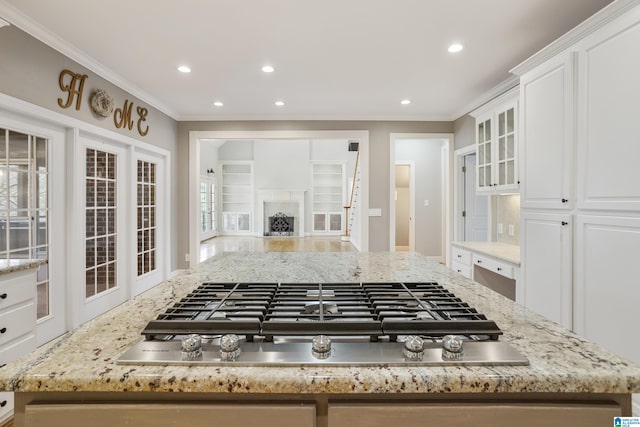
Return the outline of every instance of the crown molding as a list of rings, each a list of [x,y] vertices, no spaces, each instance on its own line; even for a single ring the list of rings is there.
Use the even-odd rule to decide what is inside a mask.
[[[4,27],[5,26],[9,26],[10,24],[6,21],[1,18],[0,19],[0,28]]]
[[[640,4],[640,0],[616,0],[611,3],[575,27],[521,63],[510,70],[511,73],[520,76],[572,46],[576,43]]]
[[[509,91],[513,89],[519,85],[519,77],[514,75],[513,75],[502,82],[473,100],[462,109],[458,111],[453,120],[455,120],[471,112],[476,110],[483,105],[491,101]]]
[[[49,31],[14,7],[3,0],[0,0],[0,14],[4,20],[15,26],[84,67],[117,86],[128,93],[162,112],[177,121],[180,116],[174,110],[151,95],[136,86],[101,63],[97,61],[68,42]]]
[[[354,121],[366,122],[370,121],[387,122],[453,122],[452,116],[426,116],[417,114],[404,116],[390,115],[377,115],[373,116],[340,114],[334,115],[313,115],[301,114],[299,115],[203,115],[186,115],[179,118],[180,122],[193,121],[292,121]]]

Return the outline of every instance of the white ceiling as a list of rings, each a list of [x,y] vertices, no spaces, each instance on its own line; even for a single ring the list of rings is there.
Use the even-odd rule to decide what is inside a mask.
[[[0,11],[5,10],[4,19],[49,42],[64,53],[79,52],[72,57],[157,108],[179,120],[288,119],[377,120],[454,120],[472,108],[492,90],[510,77],[509,70],[605,6],[612,0],[171,0],[0,0]],[[451,42],[462,42],[465,50],[454,55],[446,51]],[[176,68],[184,63],[194,70],[189,74],[180,74]],[[275,73],[265,74],[260,68],[267,63],[275,66]],[[273,105],[278,98],[287,104],[281,108]],[[405,97],[413,101],[409,106],[399,104]],[[223,107],[212,106],[217,99],[224,103]]]

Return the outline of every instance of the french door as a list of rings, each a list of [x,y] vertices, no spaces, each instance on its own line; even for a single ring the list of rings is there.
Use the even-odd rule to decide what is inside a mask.
[[[216,182],[215,178],[203,177],[200,178],[200,240],[203,241],[217,235],[217,227],[216,196]]]
[[[64,224],[64,134],[63,130],[21,117],[7,115],[0,117],[0,260],[34,259],[45,261],[37,269],[36,286],[37,344],[43,344],[66,332],[66,299],[64,261],[63,251],[52,251],[51,247],[65,247]]]
[[[137,153],[135,160],[135,184],[136,188],[134,205],[135,207],[135,263],[134,270],[136,278],[132,293],[136,295],[160,283],[165,277],[164,269],[166,264],[165,255],[166,240],[164,235],[166,218],[164,208],[166,201],[165,180],[165,164],[162,157]]]
[[[84,264],[82,270],[82,284],[79,322],[86,321],[127,300],[129,290],[126,283],[126,273],[129,268],[129,260],[125,257],[130,221],[126,221],[127,215],[126,203],[127,185],[131,180],[126,161],[127,151],[119,145],[83,138],[79,155],[82,160],[80,168],[83,192],[82,198],[84,215],[83,239],[84,245]]]

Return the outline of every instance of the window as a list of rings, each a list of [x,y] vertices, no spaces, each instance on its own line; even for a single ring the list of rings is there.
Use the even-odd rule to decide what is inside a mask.
[[[85,266],[86,290],[85,297],[90,298],[117,286],[116,280],[117,258],[116,254],[117,240],[116,224],[117,210],[116,196],[117,172],[116,155],[108,152],[87,148],[86,153],[86,176],[85,180],[86,188],[86,235],[85,246],[86,262]]]
[[[48,261],[48,153],[48,143],[46,139],[5,129],[0,129],[0,259],[43,259]],[[50,315],[49,285],[48,266],[46,262],[37,269],[37,317],[42,318]]]
[[[156,164],[149,162],[138,160],[137,165],[137,275],[141,276],[156,269]]]

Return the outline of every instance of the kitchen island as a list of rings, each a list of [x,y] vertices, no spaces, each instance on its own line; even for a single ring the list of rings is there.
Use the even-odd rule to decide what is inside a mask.
[[[611,425],[614,415],[631,415],[631,393],[640,392],[640,367],[582,339],[554,323],[416,253],[271,253],[224,253],[148,291],[42,347],[27,356],[0,369],[0,389],[16,391],[15,426],[64,425],[102,425],[281,426],[361,426],[493,425],[540,425]],[[505,334],[500,338],[528,357],[530,366],[335,367],[236,367],[186,366],[125,366],[116,364],[116,359],[141,338],[140,331],[152,319],[203,281],[228,281],[306,283],[333,282],[437,281],[498,324]]]

